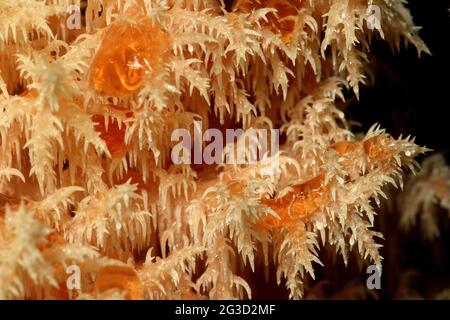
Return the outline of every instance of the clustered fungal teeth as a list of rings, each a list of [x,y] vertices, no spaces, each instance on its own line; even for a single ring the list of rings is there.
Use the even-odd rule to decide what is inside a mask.
[[[418,223],[425,237],[430,240],[440,236],[440,232],[439,223],[440,219],[439,208],[443,208],[450,213],[450,169],[446,164],[445,159],[442,154],[435,154],[424,160],[422,164],[422,170],[415,175],[408,178],[405,184],[404,191],[397,200],[402,212],[400,223],[401,228],[406,232]]]
[[[66,23],[69,1],[7,0],[0,1],[0,230],[0,298],[124,299],[227,299],[256,297],[250,278],[260,266],[274,275],[278,285],[285,285],[291,298],[303,298],[306,278],[314,278],[321,250],[331,248],[348,263],[354,246],[364,261],[381,266],[379,232],[373,230],[375,210],[371,200],[385,195],[383,187],[401,181],[402,167],[415,168],[414,156],[425,151],[409,139],[396,140],[374,125],[363,139],[357,141],[336,101],[345,100],[343,89],[350,86],[356,95],[365,80],[370,37],[380,36],[396,47],[402,38],[416,46],[419,52],[428,50],[418,36],[402,0],[235,1],[231,11],[227,13],[216,0],[174,1],[80,1],[87,7],[79,30],[69,30]],[[212,127],[220,132],[228,128],[279,129],[287,136],[274,161],[217,165],[173,163],[171,155],[176,144],[171,135],[180,128],[192,133],[200,120],[204,131]],[[380,28],[367,28],[369,4],[380,7]],[[429,172],[435,194],[447,207],[443,194],[444,184],[434,180],[434,172]],[[420,193],[420,202],[429,207],[431,196],[406,184],[413,194]],[[67,276],[68,265],[81,270],[80,287],[73,275]],[[408,227],[417,212],[409,207],[403,224]],[[239,150],[238,141],[226,147]]]
[[[155,26],[150,19],[142,19],[138,23],[117,21],[108,26],[106,32],[91,64],[89,78],[90,85],[94,88],[97,93],[107,95],[115,98],[130,94],[142,86],[144,81],[150,81],[145,78],[153,78],[160,74],[164,66],[170,56],[171,38],[170,34]]]

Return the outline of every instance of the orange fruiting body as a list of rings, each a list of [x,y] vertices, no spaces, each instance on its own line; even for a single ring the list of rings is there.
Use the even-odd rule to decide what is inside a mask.
[[[107,291],[111,289],[117,289],[124,293],[124,298],[131,300],[139,300],[143,299],[143,295],[144,291],[142,286],[136,273],[132,267],[126,266],[112,265],[103,267],[97,275],[94,285],[94,290],[99,293]]]
[[[32,98],[36,98],[38,96],[38,92],[37,89],[34,88],[30,89],[26,88],[20,95],[20,96],[25,97]]]
[[[112,157],[122,156],[126,152],[125,139],[125,134],[126,128],[124,123],[119,127],[117,121],[109,121],[107,128],[105,124],[105,120],[103,115],[94,115],[93,120],[96,124],[95,130],[100,133],[100,137],[104,140]]]
[[[375,136],[363,142],[363,144],[365,152],[370,158],[375,159],[379,161],[383,161],[389,159],[391,156],[391,152],[389,148],[388,149],[389,142],[388,138],[384,136]]]
[[[355,149],[356,145],[354,142],[346,141],[339,141],[330,146],[331,148],[335,149],[338,154],[342,156],[344,156],[354,149]]]
[[[121,21],[116,21],[109,26],[92,63],[89,75],[89,80],[90,84],[98,93],[110,96],[117,97],[128,95],[136,90],[142,85],[146,78],[153,77],[162,71],[165,61],[170,53],[171,38],[169,34],[153,24],[148,19],[144,19],[137,23],[133,23]]]
[[[392,157],[392,152],[389,147],[389,140],[386,136],[382,136],[382,135],[373,137],[361,142],[340,141],[330,146],[331,148],[335,149],[338,154],[342,156],[348,156],[360,146],[362,145],[365,154],[371,159],[379,161],[384,161]]]
[[[263,199],[262,202],[274,210],[279,215],[280,219],[272,216],[267,216],[259,221],[257,224],[267,229],[278,227],[286,224],[298,218],[304,218],[311,215],[319,209],[321,205],[327,201],[328,197],[327,193],[328,189],[324,184],[324,177],[322,173],[314,178],[304,183],[293,186],[293,190],[286,195],[278,199]]]
[[[294,0],[290,1],[282,0],[239,0],[234,4],[233,12],[248,13],[256,9],[265,8],[273,8],[277,10],[277,13],[270,12],[267,16],[267,22],[263,20],[260,21],[261,25],[270,26],[273,31],[281,34],[284,42],[290,43],[292,33],[295,28],[295,20],[292,18],[298,15],[298,10],[303,6],[303,0]]]

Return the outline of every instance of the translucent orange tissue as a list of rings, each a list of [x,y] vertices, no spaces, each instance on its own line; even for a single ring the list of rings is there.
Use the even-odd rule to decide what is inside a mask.
[[[267,16],[267,21],[261,20],[261,25],[269,25],[273,31],[281,34],[282,38],[285,43],[290,43],[292,34],[295,28],[295,21],[294,17],[297,16],[299,10],[302,6],[304,0],[293,0],[289,1],[285,0],[237,0],[234,5],[233,11],[243,13],[249,13],[255,9],[268,8],[273,8],[277,10],[276,13],[269,13]]]
[[[99,293],[107,291],[113,289],[117,289],[123,292],[125,298],[131,300],[139,300],[143,299],[144,295],[144,291],[136,273],[132,267],[126,266],[121,266],[117,265],[115,266],[106,266],[101,269],[95,281],[94,286],[95,291]]]
[[[124,123],[119,128],[118,121],[110,122],[107,128],[105,124],[105,120],[103,115],[94,115],[93,120],[96,124],[96,131],[100,133],[100,137],[104,140],[112,157],[122,156],[126,151],[125,140],[125,134],[126,128]]]
[[[320,174],[314,178],[302,184],[296,185],[292,187],[293,190],[284,196],[278,199],[263,199],[260,201],[270,207],[278,214],[279,218],[274,217],[269,215],[257,222],[257,224],[267,229],[269,229],[282,226],[298,218],[304,218],[310,215],[320,208],[320,206],[326,202],[328,198],[328,188],[324,184],[324,175]]]
[[[138,89],[143,83],[145,79],[153,77],[162,71],[165,62],[170,52],[171,39],[170,35],[158,27],[154,25],[146,18],[137,23],[121,21],[117,21],[111,24],[108,28],[101,44],[92,62],[89,77],[89,83],[94,90],[101,94],[114,97],[119,97],[127,95]]]

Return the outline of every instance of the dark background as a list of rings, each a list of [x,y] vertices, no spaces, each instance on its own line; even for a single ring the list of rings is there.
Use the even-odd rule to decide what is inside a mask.
[[[450,136],[450,49],[450,0],[427,1],[423,0],[410,0],[408,5],[416,25],[422,27],[419,33],[433,55],[422,54],[419,59],[415,47],[403,48],[394,54],[384,41],[374,41],[370,58],[376,82],[369,86],[361,88],[360,101],[354,100],[346,111],[348,119],[357,121],[363,125],[362,132],[367,131],[371,125],[377,122],[395,137],[410,135],[416,137],[416,144],[425,145],[437,152],[442,152],[450,164],[449,140]],[[429,299],[434,299],[439,292],[450,287],[450,221],[448,213],[441,212],[441,237],[432,241],[425,241],[418,226],[407,233],[400,232],[398,228],[398,210],[392,209],[379,215],[376,220],[376,229],[381,231],[384,235],[382,254],[385,258],[382,280],[382,290],[377,292],[380,299],[398,299],[398,289],[405,273],[412,271],[417,274],[410,279],[408,296]],[[332,279],[339,279],[344,272],[339,274],[330,275]]]
[[[420,35],[433,55],[422,54],[419,59],[415,47],[403,48],[398,52],[393,53],[388,45],[382,41],[374,41],[370,58],[376,82],[369,86],[361,88],[360,101],[354,100],[346,111],[347,118],[361,123],[363,132],[367,131],[371,125],[377,122],[395,137],[410,135],[416,137],[416,144],[425,145],[437,152],[442,152],[450,164],[449,140],[450,126],[449,110],[450,103],[450,0],[425,1],[421,0],[410,0],[408,5],[417,26],[421,26]],[[381,231],[384,235],[382,254],[385,258],[381,289],[378,293],[378,298],[387,299],[399,298],[398,291],[404,273],[412,271],[416,273],[409,285],[410,297],[433,299],[439,291],[450,288],[450,231],[448,213],[442,212],[440,229],[441,237],[432,241],[425,241],[418,226],[407,233],[400,232],[398,228],[398,213],[395,208],[378,216],[376,229]],[[332,280],[341,277],[335,274],[330,276]]]
[[[450,107],[450,11],[450,0],[425,1],[421,0],[409,0],[409,6],[416,25],[422,27],[420,35],[430,49],[432,56],[424,54],[419,58],[414,47],[404,48],[398,53],[393,54],[389,47],[382,41],[374,43],[371,60],[375,67],[375,84],[371,87],[363,87],[360,100],[351,105],[348,113],[351,119],[359,121],[367,129],[375,122],[379,123],[396,137],[401,133],[414,135],[418,144],[424,145],[437,151],[443,151],[448,153],[449,147],[450,120],[448,116]]]
[[[401,133],[414,136],[418,145],[424,145],[444,154],[450,164],[449,144],[450,132],[449,114],[450,104],[450,0],[429,1],[410,0],[408,5],[414,18],[415,24],[422,27],[420,35],[430,49],[432,56],[423,54],[419,60],[415,48],[404,48],[394,56],[387,45],[381,42],[375,43],[372,57],[376,69],[374,86],[363,88],[360,101],[352,104],[348,111],[349,117],[362,123],[366,130],[373,122],[378,122],[396,137]],[[380,216],[378,222],[385,237],[383,252],[385,268],[381,298],[390,299],[395,298],[401,276],[409,269],[417,273],[411,284],[411,295],[416,295],[431,300],[439,292],[450,287],[450,230],[448,213],[442,212],[440,223],[441,237],[432,241],[424,240],[419,228],[415,228],[408,234],[396,232],[398,212],[390,212],[389,216]]]

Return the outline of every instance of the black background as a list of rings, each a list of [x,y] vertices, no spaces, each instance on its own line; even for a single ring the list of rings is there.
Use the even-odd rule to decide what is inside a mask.
[[[379,123],[396,137],[401,133],[414,135],[418,144],[425,145],[437,151],[444,151],[448,158],[450,125],[449,119],[450,99],[450,31],[450,0],[429,1],[419,0],[411,0],[408,5],[414,18],[415,24],[422,27],[420,35],[430,49],[432,56],[423,53],[419,60],[416,49],[412,47],[404,48],[398,53],[393,54],[389,47],[383,42],[374,43],[371,59],[375,67],[375,82],[373,86],[363,88],[360,101],[352,103],[349,112],[350,118],[363,123],[365,130],[375,122]]]

